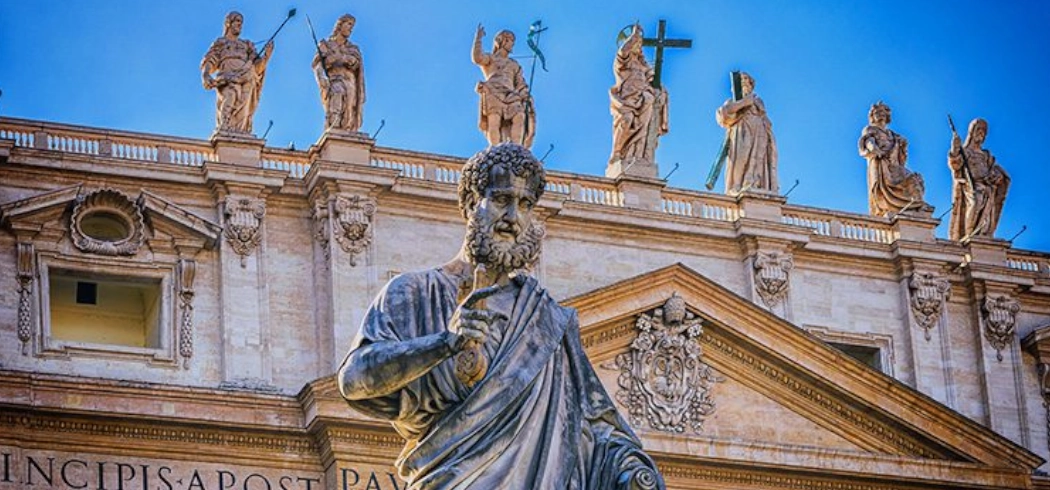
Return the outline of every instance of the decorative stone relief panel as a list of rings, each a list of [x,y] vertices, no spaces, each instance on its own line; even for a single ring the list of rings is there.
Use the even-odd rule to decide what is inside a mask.
[[[242,196],[231,196],[226,196],[224,208],[224,233],[228,242],[241,259],[241,266],[246,268],[246,259],[256,248],[261,241],[262,233],[261,225],[266,209],[266,204],[264,199]]]
[[[33,267],[34,246],[30,243],[20,242],[17,245],[17,275],[19,299],[18,308],[18,323],[17,334],[22,346],[22,355],[29,355],[29,344],[32,339],[33,330],[32,319],[32,302],[35,279]]]
[[[928,272],[916,272],[912,277],[909,283],[910,293],[910,305],[915,321],[924,331],[926,341],[931,340],[931,331],[938,323],[942,314],[944,305],[950,297],[951,284],[947,278]]]
[[[720,380],[702,359],[702,350],[698,340],[703,331],[700,319],[686,309],[685,301],[675,292],[663,306],[638,317],[635,326],[639,332],[628,351],[616,357],[615,366],[620,372],[618,382],[620,388],[615,397],[626,407],[633,424],[640,425],[647,421],[652,428],[663,432],[682,433],[688,427],[700,433],[705,418],[716,410],[710,389]]]
[[[319,243],[321,247],[325,261],[326,266],[330,263],[331,255],[329,247],[330,241],[329,221],[330,215],[327,201],[318,198],[314,203],[313,208],[313,215],[314,237]]]
[[[784,252],[774,252],[758,251],[754,260],[754,270],[755,288],[764,303],[771,309],[786,299],[789,285],[789,272],[793,267],[793,260],[791,254]]]
[[[140,206],[130,198],[115,190],[104,189],[76,197],[70,223],[70,234],[74,245],[83,252],[111,256],[136,254],[144,242],[145,236],[145,229],[143,213]]]
[[[189,361],[194,354],[193,303],[195,292],[193,288],[196,266],[195,260],[180,259],[177,266],[177,289],[181,319],[178,334],[178,344],[179,354],[183,359],[183,367],[188,369]]]
[[[984,332],[986,340],[996,349],[998,362],[1003,360],[1002,351],[1012,340],[1015,335],[1016,314],[1020,311],[1020,304],[1010,296],[1005,295],[987,296],[981,309],[985,326]]]
[[[372,222],[376,209],[376,203],[374,199],[355,195],[348,196],[338,195],[334,203],[335,219],[333,223],[333,232],[343,251],[348,254],[351,267],[357,265],[357,256],[366,250],[373,238]]]

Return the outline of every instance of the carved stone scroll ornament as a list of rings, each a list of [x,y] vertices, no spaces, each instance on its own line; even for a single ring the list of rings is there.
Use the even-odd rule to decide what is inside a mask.
[[[178,266],[178,286],[179,308],[181,319],[179,331],[179,353],[183,360],[183,369],[188,368],[189,360],[194,355],[193,326],[193,303],[194,293],[193,284],[195,277],[196,264],[194,260],[180,259]]]
[[[81,251],[94,254],[111,256],[136,254],[144,242],[145,238],[144,216],[139,205],[131,199],[118,191],[107,189],[102,189],[86,195],[78,196],[73,209],[70,222],[70,234],[73,244]]]
[[[642,314],[635,324],[639,332],[628,351],[617,356],[615,363],[620,372],[617,399],[628,409],[632,424],[639,425],[647,421],[652,428],[665,432],[682,433],[688,425],[696,432],[701,432],[704,419],[716,409],[710,391],[714,383],[720,380],[701,359],[702,351],[697,339],[702,333],[701,320],[687,310],[684,300],[675,293],[664,305],[648,314]]]
[[[1046,415],[1046,419],[1047,429],[1050,430],[1050,364],[1039,362],[1037,365],[1037,372],[1039,380],[1041,394]]]
[[[240,257],[242,267],[246,267],[246,257],[252,253],[261,241],[261,229],[262,219],[265,214],[265,200],[243,196],[227,196],[225,200],[224,213],[225,218],[224,233],[228,242]]]
[[[1004,295],[986,297],[982,310],[985,327],[984,334],[989,343],[996,349],[998,362],[1003,360],[1002,351],[1011,341],[1015,334],[1016,315],[1020,310],[1020,305],[1014,298]]]
[[[357,256],[366,250],[373,238],[372,220],[376,210],[376,204],[374,199],[355,195],[353,196],[337,196],[335,203],[335,219],[333,232],[343,251],[348,254],[351,267],[357,265]]]
[[[330,215],[327,200],[319,199],[314,202],[313,213],[314,238],[319,242],[325,261],[326,268],[330,262],[330,250],[329,246],[330,242],[329,219]]]
[[[768,307],[773,308],[785,299],[788,291],[789,283],[789,272],[793,267],[793,260],[791,254],[778,252],[757,252],[754,263],[754,270],[755,288],[762,300]]]
[[[944,305],[950,296],[951,285],[947,278],[928,272],[917,272],[912,277],[909,283],[910,293],[910,306],[916,322],[924,331],[926,341],[931,340],[931,331],[939,321],[943,311]]]
[[[22,355],[28,355],[29,349],[29,344],[32,339],[32,311],[31,307],[35,277],[33,270],[33,262],[34,248],[31,243],[19,242],[17,246],[17,275],[19,299],[18,308],[18,325],[17,334],[22,346]]]

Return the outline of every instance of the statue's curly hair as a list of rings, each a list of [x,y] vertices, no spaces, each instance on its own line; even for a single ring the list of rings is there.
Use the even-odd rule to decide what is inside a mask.
[[[537,200],[543,195],[546,183],[545,172],[542,165],[529,150],[522,146],[511,142],[505,142],[490,147],[477,153],[469,159],[463,167],[458,186],[459,205],[460,211],[464,218],[468,218],[483,197],[490,183],[492,169],[498,165],[506,166],[516,176],[525,178],[529,188]]]

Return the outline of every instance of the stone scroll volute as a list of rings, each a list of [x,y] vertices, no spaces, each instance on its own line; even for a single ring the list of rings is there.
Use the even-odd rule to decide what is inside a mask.
[[[373,220],[377,207],[374,199],[357,195],[344,196],[339,194],[334,201],[335,218],[332,223],[334,235],[342,250],[348,254],[350,266],[356,266],[358,256],[364,252],[372,242],[373,234]]]
[[[702,321],[686,309],[685,301],[675,293],[664,305],[638,317],[635,324],[638,332],[628,351],[616,356],[615,366],[619,371],[617,399],[628,411],[631,422],[637,426],[645,424],[661,432],[684,433],[687,427],[699,433],[706,418],[714,412],[715,406],[710,389],[720,380],[702,358],[702,349],[698,341],[703,332]]]

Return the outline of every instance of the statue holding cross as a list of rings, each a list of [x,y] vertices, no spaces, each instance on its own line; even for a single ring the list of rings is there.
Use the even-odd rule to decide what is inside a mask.
[[[626,36],[621,32],[622,43],[617,51],[613,68],[616,83],[610,90],[610,111],[613,117],[613,146],[606,175],[614,178],[625,174],[656,179],[658,175],[655,154],[659,136],[668,133],[668,94],[660,82],[663,58],[663,48],[668,47],[691,47],[691,40],[665,39],[665,21],[660,20],[658,38],[644,38],[642,27],[637,23],[630,27],[630,33]],[[650,66],[642,51],[643,46],[656,47],[655,67]]]

